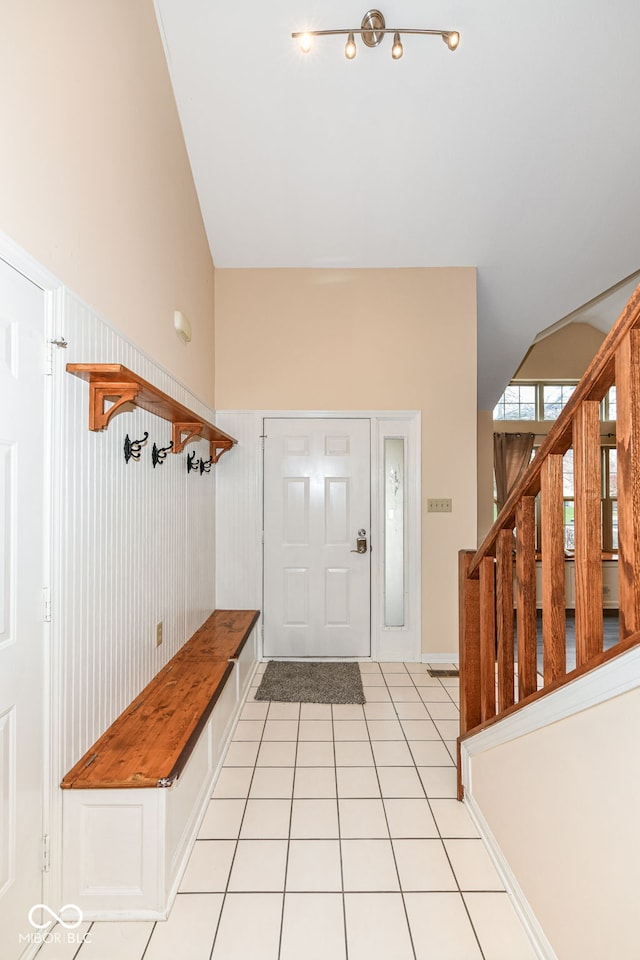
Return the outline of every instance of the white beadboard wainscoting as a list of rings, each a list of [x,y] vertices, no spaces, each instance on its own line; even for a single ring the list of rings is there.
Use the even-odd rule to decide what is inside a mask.
[[[190,442],[181,454],[168,453],[163,463],[152,468],[152,446],[165,447],[171,442],[171,424],[130,404],[117,412],[103,432],[88,430],[88,384],[65,371],[68,362],[122,363],[201,416],[215,423],[213,412],[72,294],[61,288],[53,296],[53,337],[67,340],[66,348],[52,347],[53,390],[52,551],[52,632],[51,789],[52,891],[60,890],[61,778],[185,642],[215,607],[215,476],[235,454],[231,451],[203,475],[185,470],[188,451],[209,459],[209,443],[202,441]],[[127,433],[132,441],[142,439],[146,430],[150,434],[138,461],[124,462],[123,443]],[[156,623],[163,622],[163,644],[156,648]]]
[[[262,451],[263,415],[259,412],[238,412],[218,411],[215,424],[238,440],[238,445],[229,456],[224,469],[217,474],[216,509],[216,531],[217,553],[216,576],[216,598],[218,608],[262,609],[262,544],[261,539],[263,502],[262,485]]]

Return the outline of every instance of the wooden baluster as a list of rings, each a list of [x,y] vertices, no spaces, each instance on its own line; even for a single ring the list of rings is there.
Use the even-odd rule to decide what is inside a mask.
[[[581,666],[603,650],[601,522],[601,475],[599,402],[588,400],[582,402],[576,412],[574,428],[575,568],[575,600],[576,666]]]
[[[496,653],[495,570],[495,563],[493,557],[485,557],[481,562],[479,575],[480,583],[480,595],[479,599],[480,615],[480,673],[481,695],[481,717],[482,721],[494,716],[496,711],[496,695],[495,691],[496,677],[495,671]]]
[[[460,688],[460,730],[462,734],[478,725],[481,721],[480,692],[480,628],[479,579],[468,579],[467,572],[474,554],[472,551],[459,551],[459,650]]]
[[[497,633],[498,663],[498,711],[501,712],[514,704],[514,605],[513,582],[513,551],[514,545],[513,530],[507,529],[499,532],[496,548]]]
[[[565,567],[564,558],[564,510],[563,487],[563,456],[552,453],[543,464],[541,476],[542,619],[544,657],[544,686],[565,675],[566,671]]]
[[[480,588],[479,579],[469,579],[467,574],[474,552],[470,551],[459,551],[459,659],[460,681],[460,732],[461,736],[481,723],[480,678],[480,605],[479,600]],[[460,748],[458,743],[458,799],[463,800],[460,758]]]
[[[640,450],[640,331],[632,330],[622,342],[616,353],[617,417],[616,433],[617,437],[618,538],[619,630],[621,640],[640,629],[640,591],[637,585],[638,572],[640,568],[640,468],[639,464]]]
[[[516,509],[516,588],[519,700],[537,691],[537,651],[536,606],[535,539],[535,497],[527,496],[522,498]]]

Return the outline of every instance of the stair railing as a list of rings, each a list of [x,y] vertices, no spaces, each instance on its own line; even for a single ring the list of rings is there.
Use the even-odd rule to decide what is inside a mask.
[[[459,552],[460,734],[458,741],[458,796],[462,800],[459,742],[640,643],[640,549],[640,290],[638,286],[525,472],[510,493],[495,523],[477,551]],[[615,383],[617,407],[616,442],[617,458],[619,641],[610,650],[603,651],[600,417],[600,402]],[[576,668],[568,673],[566,667],[565,571],[563,456],[572,446],[574,461],[575,613]],[[540,681],[537,669],[536,588],[536,524],[535,501],[538,493],[542,579],[543,676]],[[514,657],[514,605],[518,656]]]

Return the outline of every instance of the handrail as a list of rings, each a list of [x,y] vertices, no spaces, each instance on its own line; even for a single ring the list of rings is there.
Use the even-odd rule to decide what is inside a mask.
[[[531,694],[522,701],[512,705],[501,713],[489,718],[459,738],[461,742],[485,730],[501,720],[515,713],[520,709],[533,703],[571,683],[598,667],[603,665],[627,652],[640,644],[640,631],[622,640],[615,646],[597,655],[588,663],[576,668],[547,686]]]
[[[639,284],[528,467],[509,494],[501,512],[477,551],[461,551],[459,563],[460,611],[460,663],[461,709],[459,742],[624,651],[640,643],[640,590],[636,585],[636,571],[640,571],[640,288]],[[603,650],[602,597],[600,435],[599,404],[613,384],[617,385],[618,531],[619,642],[604,654]],[[572,445],[574,450],[574,514],[575,550],[576,670],[566,673],[565,572],[562,457]],[[538,495],[542,567],[542,620],[544,663],[542,683],[537,674],[536,577],[536,499]],[[517,683],[514,670],[514,632],[517,636]],[[459,798],[463,794],[459,771]]]
[[[477,577],[480,560],[485,556],[492,555],[499,531],[506,528],[515,517],[515,506],[524,495],[536,496],[540,489],[540,475],[543,461],[552,453],[564,454],[570,448],[573,419],[580,404],[585,400],[602,400],[615,381],[614,364],[615,353],[628,333],[640,323],[640,285],[638,285],[617,321],[605,338],[582,378],[536,453],[533,459],[509,494],[501,512],[476,552],[469,571],[470,576]]]

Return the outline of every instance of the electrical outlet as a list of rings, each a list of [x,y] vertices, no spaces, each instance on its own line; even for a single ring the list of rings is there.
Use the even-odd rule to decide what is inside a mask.
[[[452,512],[452,500],[449,498],[440,498],[436,499],[428,499],[427,504],[427,508],[428,512],[433,512],[448,513]]]
[[[156,646],[160,646],[163,642],[163,623],[164,622],[160,621],[156,623],[155,632],[155,638]]]

